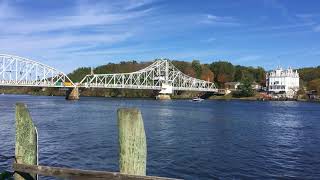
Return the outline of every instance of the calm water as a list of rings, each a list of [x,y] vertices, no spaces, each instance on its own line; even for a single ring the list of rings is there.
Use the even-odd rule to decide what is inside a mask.
[[[7,155],[14,155],[14,106],[16,102],[23,102],[27,104],[39,132],[39,160],[41,165],[48,165],[99,170],[118,171],[116,110],[121,107],[137,107],[141,109],[144,120],[147,137],[148,151],[147,174],[152,175],[192,179],[277,179],[281,178],[294,179],[320,179],[320,104],[314,103],[292,102],[258,102],[236,101],[215,101],[191,102],[186,100],[166,101],[96,98],[81,98],[79,102],[65,101],[63,97],[42,97],[5,95],[0,97],[0,154]],[[9,169],[11,161],[4,162],[0,161],[0,170]]]

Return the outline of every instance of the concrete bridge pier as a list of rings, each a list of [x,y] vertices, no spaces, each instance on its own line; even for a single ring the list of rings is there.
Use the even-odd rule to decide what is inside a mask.
[[[163,83],[161,89],[161,90],[157,96],[156,97],[157,100],[171,100],[171,98],[170,94],[173,94],[173,89],[172,85],[167,83]]]
[[[156,96],[156,100],[171,100],[171,96],[168,94],[160,94]]]
[[[79,100],[79,91],[78,87],[73,87],[75,88],[69,88],[66,93],[66,99],[69,100]]]

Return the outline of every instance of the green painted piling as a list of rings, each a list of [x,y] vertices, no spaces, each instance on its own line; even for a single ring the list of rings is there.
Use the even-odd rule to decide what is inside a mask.
[[[129,109],[124,108],[122,109],[118,109],[118,120],[119,142],[119,165],[120,173],[123,173],[133,175],[146,175],[146,166],[147,152],[146,139],[143,120],[140,110],[135,108]]]
[[[35,126],[32,121],[30,114],[25,104],[21,103],[17,103],[16,106],[16,138],[15,151],[16,163],[22,164],[37,165],[38,152],[37,135],[37,131]],[[17,174],[15,174],[15,180],[23,180],[24,178]],[[36,175],[35,174],[31,174],[31,176],[35,179],[36,179]]]

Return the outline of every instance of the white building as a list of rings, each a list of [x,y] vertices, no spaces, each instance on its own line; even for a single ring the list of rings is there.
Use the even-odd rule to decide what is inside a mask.
[[[226,82],[224,85],[226,89],[233,91],[237,90],[241,84],[240,82]]]
[[[281,68],[278,68],[266,74],[266,84],[268,92],[275,94],[277,94],[290,98],[292,98],[296,93],[299,89],[299,74],[297,71],[290,68],[286,70],[285,70]]]

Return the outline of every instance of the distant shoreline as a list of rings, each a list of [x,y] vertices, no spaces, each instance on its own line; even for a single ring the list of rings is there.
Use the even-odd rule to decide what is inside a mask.
[[[296,99],[298,100],[263,100],[265,101],[260,100],[256,97],[255,96],[251,97],[243,97],[239,98],[227,96],[212,96],[209,98],[205,100],[214,101],[232,101],[236,100],[245,101],[260,101],[264,102],[271,101],[290,101],[295,102],[293,101],[302,102],[309,102],[320,103],[320,101],[318,100]],[[86,97],[105,98],[124,99],[138,99],[153,100],[156,98],[154,97],[136,97],[116,96],[103,96],[85,95],[80,95],[80,101],[82,97]],[[45,97],[56,96],[64,98],[66,96],[62,94],[56,95],[49,95],[41,93],[34,93],[30,92],[28,93],[7,93],[0,95],[0,99],[2,95],[15,95],[20,96],[18,95],[37,96],[41,96]],[[192,98],[193,97],[188,97],[172,96],[172,100],[191,100]]]

